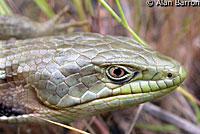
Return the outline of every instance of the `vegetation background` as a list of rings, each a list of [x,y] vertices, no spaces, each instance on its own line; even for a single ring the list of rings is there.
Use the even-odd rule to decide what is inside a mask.
[[[196,126],[200,126],[200,112],[199,108],[200,90],[200,17],[200,7],[178,7],[174,6],[170,7],[148,7],[145,0],[120,0],[120,3],[129,24],[132,29],[144,40],[156,50],[177,60],[186,68],[188,76],[183,85],[185,89],[184,93],[177,90],[152,102],[166,111],[167,111],[187,120],[189,122]],[[47,21],[67,5],[70,5],[70,10],[62,17],[61,22],[69,22],[73,20],[77,21],[82,20],[89,20],[89,25],[81,27],[71,27],[66,29],[65,32],[82,31],[99,32],[103,34],[126,36],[133,38],[126,28],[123,27],[97,0],[17,0],[0,0],[0,11],[5,11],[1,14],[7,13],[20,14],[28,17],[35,21],[42,22]],[[70,124],[72,126],[91,133],[98,134],[105,134],[109,133],[114,134],[123,134],[128,132],[129,128],[136,116],[138,106],[128,108],[119,110],[84,119]],[[170,134],[174,133],[179,134],[188,133],[175,125],[154,117],[142,110],[137,115],[139,116],[135,125],[131,133],[136,134],[156,134],[154,133]],[[40,134],[74,134],[77,133],[54,125],[18,124],[12,125],[0,123],[0,134]],[[105,0],[118,15],[120,14],[114,0]]]

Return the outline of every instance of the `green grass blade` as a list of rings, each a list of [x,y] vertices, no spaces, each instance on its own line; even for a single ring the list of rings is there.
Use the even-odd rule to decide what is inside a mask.
[[[150,46],[140,38],[128,25],[127,29],[136,40],[140,43],[145,46]]]
[[[0,15],[2,15],[6,14],[6,13],[1,4],[0,5]]]
[[[41,9],[49,18],[53,18],[54,14],[55,15],[51,8],[50,7],[46,0],[34,0],[34,1]]]
[[[0,0],[0,14],[12,14],[12,11],[9,7],[4,0]]]
[[[180,129],[176,127],[176,126],[168,124],[156,125],[149,124],[143,123],[136,123],[135,126],[137,128],[149,130],[156,131],[165,131],[163,132],[170,131],[178,130]]]
[[[148,44],[141,39],[130,27],[127,22],[127,20],[126,20],[122,9],[121,8],[119,1],[118,0],[115,1],[118,1],[117,4],[118,7],[120,11],[120,13],[123,17],[122,16],[123,20],[119,17],[109,5],[103,0],[99,0],[99,1],[111,14],[114,18],[126,28],[135,39],[143,45],[146,46],[148,46]]]
[[[87,20],[87,16],[84,9],[83,5],[83,1],[79,0],[72,0],[73,3],[79,18],[81,21],[86,20]],[[86,33],[87,32],[89,31],[89,27],[85,25],[84,27],[83,25],[83,29]]]
[[[86,8],[89,12],[91,16],[94,16],[94,13],[92,5],[91,0],[85,0],[84,3],[85,1]]]
[[[193,107],[194,108],[197,119],[197,124],[199,124],[200,122],[200,110],[199,106],[200,104],[198,100],[191,94],[185,89],[184,88],[183,86],[180,86],[177,88],[179,92],[180,92],[186,97]]]
[[[122,20],[112,9],[104,0],[99,0],[100,3],[112,14],[112,16],[124,26],[124,23],[123,25]]]
[[[197,126],[200,122],[200,109],[197,103],[194,102],[190,100],[189,101],[193,107],[196,115],[197,120],[196,122]]]
[[[119,0],[115,0],[116,2],[116,4],[120,13],[120,14],[125,25],[128,26],[128,23],[126,19],[123,11],[120,4]]]

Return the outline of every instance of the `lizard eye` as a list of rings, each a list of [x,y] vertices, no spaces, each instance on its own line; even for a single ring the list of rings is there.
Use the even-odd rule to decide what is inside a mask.
[[[130,74],[129,70],[125,67],[121,66],[111,66],[110,68],[109,66],[106,70],[106,74],[109,79],[115,83],[123,83],[129,80],[128,77],[129,79]]]
[[[168,78],[172,78],[173,76],[173,74],[172,73],[168,73],[167,76]]]

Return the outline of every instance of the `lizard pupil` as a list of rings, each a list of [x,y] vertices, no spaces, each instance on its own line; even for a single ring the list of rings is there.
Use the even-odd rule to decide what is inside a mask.
[[[113,68],[112,74],[113,76],[118,78],[123,76],[124,74],[124,70],[118,67],[114,67],[116,68]]]
[[[121,69],[120,68],[116,68],[113,73],[118,76],[122,73]]]

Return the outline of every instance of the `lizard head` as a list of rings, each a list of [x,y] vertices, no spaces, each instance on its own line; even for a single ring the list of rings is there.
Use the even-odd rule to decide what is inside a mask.
[[[20,99],[19,105],[22,105],[24,112],[19,113],[16,117],[4,117],[5,120],[20,122],[21,121],[35,121],[31,116],[38,116],[61,122],[69,122],[91,115],[114,110],[119,108],[131,106],[152,100],[174,90],[182,83],[186,76],[185,68],[176,61],[153,50],[149,46],[144,46],[132,39],[124,37],[116,37],[97,34],[85,33],[76,33],[63,36],[40,38],[32,40],[27,40],[23,45],[30,49],[30,51],[34,50],[34,53],[27,53],[21,52],[24,57],[26,62],[20,61],[17,68],[18,74],[18,78],[23,82],[15,84],[17,90],[13,98]],[[38,44],[44,44],[33,49],[34,41]],[[28,67],[30,62],[32,65],[32,70]]]

